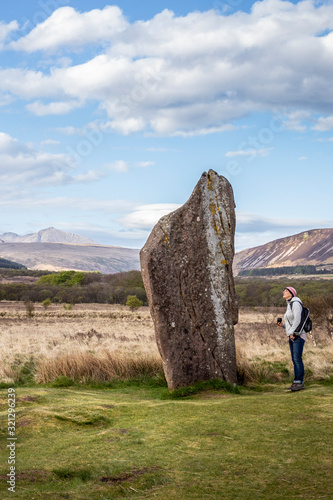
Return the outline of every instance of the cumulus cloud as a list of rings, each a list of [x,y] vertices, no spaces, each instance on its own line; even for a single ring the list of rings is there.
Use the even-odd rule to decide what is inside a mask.
[[[77,12],[73,7],[66,7],[62,7],[53,12],[51,16],[43,22],[39,24],[27,35],[14,42],[9,45],[15,50],[19,50],[27,52],[33,52],[38,50],[51,51],[63,46],[80,47],[90,43],[95,43],[110,40],[118,33],[126,29],[127,23],[120,9],[116,6],[106,6],[103,10],[95,9],[89,12],[81,13]]]
[[[30,152],[30,148],[29,147],[25,145],[20,143],[17,139],[12,137],[8,134],[6,133],[0,132],[0,154],[3,155],[13,156],[17,156],[20,154],[25,154]]]
[[[328,131],[333,129],[333,115],[331,115],[327,117],[322,117],[318,118],[315,125],[313,126],[313,130],[322,131]]]
[[[302,219],[267,218],[256,214],[237,211],[237,231],[240,233],[262,233],[275,230],[288,231],[292,234],[297,232],[301,232],[313,228],[319,228],[332,227],[333,221],[322,219],[318,220]]]
[[[108,42],[95,56],[83,63],[66,67],[52,67],[46,72],[18,69],[0,69],[0,91],[25,99],[38,101],[28,104],[30,111],[43,114],[61,110],[66,112],[88,101],[96,101],[109,118],[108,128],[122,134],[128,134],[146,131],[164,135],[191,135],[221,132],[231,129],[234,121],[251,113],[284,110],[291,115],[286,126],[299,131],[304,130],[306,120],[319,115],[323,117],[315,126],[315,130],[326,130],[332,123],[325,115],[327,104],[332,101],[333,5],[327,4],[320,5],[307,0],[296,3],[278,0],[263,0],[254,4],[251,11],[224,15],[214,10],[194,12],[180,18],[167,9],[149,20],[127,23],[116,6],[80,14],[71,7],[60,8],[30,33],[12,44],[12,48],[23,50],[48,50],[63,46],[74,49],[83,43]]]
[[[140,229],[145,230],[151,230],[161,217],[179,208],[182,205],[176,204],[151,204],[149,205],[144,205],[136,207],[134,211],[123,217],[122,221],[121,221],[126,228]]]
[[[235,242],[236,252],[243,249],[255,247],[286,236],[295,234],[312,229],[332,227],[333,221],[322,219],[299,219],[269,218],[257,214],[238,211],[236,213],[236,229]]]
[[[71,175],[67,155],[50,153],[39,150],[28,144],[25,144],[5,133],[0,133],[0,184],[2,193],[9,193],[18,186],[24,186],[25,188],[43,186],[66,185],[80,183],[90,183],[101,179],[109,174],[107,169],[97,169]]]
[[[311,112],[302,110],[298,110],[287,114],[286,118],[283,122],[285,128],[289,130],[293,130],[295,131],[302,132],[306,131],[307,126],[306,128],[305,122],[310,121],[311,121]]]

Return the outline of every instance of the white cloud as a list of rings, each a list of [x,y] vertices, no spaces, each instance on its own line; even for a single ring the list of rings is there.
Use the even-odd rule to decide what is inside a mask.
[[[11,43],[11,48],[18,50],[29,52],[33,52],[37,50],[52,51],[62,46],[73,47],[79,47],[91,43],[95,43],[112,39],[118,33],[126,28],[127,23],[122,14],[121,10],[116,6],[106,6],[103,10],[95,9],[89,12],[81,13],[77,12],[71,7],[62,7],[53,12],[51,16],[43,22],[39,24],[27,35],[17,41]]]
[[[53,102],[45,104],[39,101],[37,101],[26,106],[28,110],[38,116],[53,115],[59,115],[66,114],[75,109],[80,107],[84,104],[82,102],[72,100],[74,101],[57,102]]]
[[[133,228],[140,229],[151,230],[161,217],[166,215],[182,206],[178,204],[153,204],[147,205],[139,206],[131,213],[123,217],[121,221],[126,228]]]
[[[106,129],[108,128],[121,133],[125,135],[130,135],[128,134],[139,132],[144,130],[146,125],[144,120],[141,118],[137,118],[133,117],[126,119],[120,117],[115,119],[111,122],[109,122],[109,125],[104,127]]]
[[[0,199],[0,206],[4,208],[8,208],[12,209],[17,208],[27,208],[31,209],[42,208],[49,208],[62,209],[65,207],[74,211],[96,211],[103,212],[107,214],[115,214],[123,212],[130,212],[135,208],[135,204],[127,200],[108,200],[89,198],[74,198],[58,196],[53,198],[51,197],[44,198],[29,194],[18,198],[18,197],[6,199]]]
[[[45,152],[34,148],[32,145],[23,143],[5,133],[0,133],[0,179],[1,193],[4,194],[12,193],[14,189],[18,193],[18,185],[25,189],[33,187],[75,184],[80,183],[90,183],[98,180],[110,174],[107,169],[99,169],[78,173],[75,175],[70,174],[71,167],[66,154],[57,154]]]
[[[110,129],[123,134],[130,134],[145,131],[165,135],[191,136],[229,130],[233,121],[251,113],[285,109],[289,116],[285,126],[300,131],[304,130],[305,121],[322,114],[333,97],[332,76],[333,38],[333,4],[318,5],[307,0],[296,3],[278,0],[264,0],[254,4],[250,13],[240,12],[225,16],[213,10],[191,13],[183,17],[177,17],[167,9],[146,22],[127,23],[116,6],[80,14],[70,7],[60,8],[25,37],[13,43],[12,47],[28,50],[50,50],[64,45],[68,50],[86,43],[107,42],[91,60],[69,67],[52,67],[44,72],[25,69],[0,69],[0,91],[23,99],[36,101],[28,104],[30,110],[38,114],[66,112],[88,101],[96,101],[108,116]],[[322,116],[315,125],[316,131],[332,128],[332,119]]]
[[[313,130],[322,131],[328,131],[333,129],[333,115],[326,117],[321,117],[317,119],[316,123],[313,127]]]
[[[329,227],[333,227],[333,220],[317,219],[294,219],[290,218],[286,219],[282,218],[270,218],[260,215],[246,212],[236,211],[237,229],[238,232],[259,232],[257,233],[278,229],[299,231],[300,232],[307,229]]]
[[[3,44],[10,33],[14,31],[18,30],[19,27],[17,21],[13,21],[7,24],[3,22],[0,22],[0,48],[4,47],[3,46]]]
[[[29,153],[30,150],[29,147],[23,144],[19,143],[19,141],[15,138],[13,138],[9,135],[5,133],[1,132],[0,133],[0,155],[7,155],[16,156],[20,154],[24,154]]]
[[[130,166],[128,162],[121,160],[108,164],[104,165],[104,167],[110,170],[112,170],[116,172],[123,173],[128,172],[130,168]]]
[[[199,135],[206,135],[214,133],[220,133],[222,132],[236,130],[236,127],[231,124],[227,124],[222,126],[214,127],[209,127],[200,129],[193,131],[188,132],[184,131],[178,131],[172,134],[174,136],[191,137]]]
[[[243,249],[255,247],[286,236],[295,234],[312,229],[333,227],[333,220],[317,219],[284,219],[264,217],[260,215],[251,213],[236,211],[236,231],[235,242],[236,252]]]
[[[110,170],[120,173],[124,173],[128,172],[131,168],[133,166],[137,167],[146,168],[150,166],[154,166],[156,162],[150,161],[143,161],[135,162],[132,164],[126,161],[122,160],[119,160],[106,165],[105,163],[104,168]]]
[[[40,143],[41,145],[52,146],[56,146],[61,145],[61,142],[57,140],[49,139],[47,139],[45,140]]]
[[[230,151],[225,154],[226,157],[245,156],[253,157],[254,156],[260,156],[265,157],[263,156],[268,156],[273,149],[274,148],[264,148],[262,149],[254,149],[242,150]]]
[[[311,121],[311,112],[302,110],[298,110],[290,113],[287,113],[287,117],[283,122],[285,128],[289,130],[293,130],[298,132],[302,132],[306,131],[307,126],[303,123],[306,121]]]
[[[0,92],[0,106],[7,106],[9,105],[15,100],[14,97],[9,94],[1,94]]]
[[[303,160],[307,160],[308,158],[304,156],[298,158],[299,161]]]

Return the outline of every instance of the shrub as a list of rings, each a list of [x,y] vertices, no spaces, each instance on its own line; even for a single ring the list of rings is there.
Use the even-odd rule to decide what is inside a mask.
[[[139,299],[138,299],[136,295],[130,295],[128,296],[127,297],[126,306],[128,306],[131,310],[132,311],[136,310],[142,306],[143,304],[143,302]]]
[[[26,300],[25,303],[26,313],[29,318],[32,318],[34,315],[35,308],[34,303],[30,300]]]
[[[333,340],[333,294],[326,294],[315,297],[306,297],[305,302],[305,306],[309,307],[311,316],[315,322],[322,323],[330,338]]]
[[[37,283],[39,285],[43,285],[47,284],[50,285],[67,286],[71,287],[75,285],[81,286],[86,274],[86,273],[82,272],[70,271],[64,271],[59,273],[51,274],[47,275],[40,278]]]
[[[48,298],[46,299],[42,302],[42,306],[46,309],[52,304],[52,301]]]
[[[73,308],[73,304],[65,304],[64,302],[63,307],[65,310],[72,310]]]
[[[33,358],[28,359],[24,359],[17,355],[11,367],[12,368],[14,383],[21,386],[28,385],[35,385],[35,378],[36,370],[35,363]]]

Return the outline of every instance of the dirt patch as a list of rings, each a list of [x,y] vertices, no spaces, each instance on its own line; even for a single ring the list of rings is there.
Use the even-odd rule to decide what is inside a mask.
[[[16,399],[16,401],[21,402],[38,402],[39,400],[39,398],[37,397],[27,396],[23,396],[25,397],[20,397]]]
[[[23,420],[19,420],[17,424],[18,427],[25,427],[32,423],[32,420],[26,419],[21,419]]]
[[[105,483],[109,483],[118,484],[124,482],[130,482],[134,480],[137,476],[140,476],[153,471],[156,471],[162,469],[158,466],[153,466],[149,467],[146,467],[141,469],[137,467],[133,467],[132,471],[125,472],[121,474],[113,476],[106,476],[99,478],[99,481]]]
[[[115,407],[115,405],[99,405],[99,406],[104,408],[111,409]]]
[[[28,470],[21,472],[16,473],[16,479],[17,481],[38,482],[44,482],[50,479],[51,475],[49,471],[37,469],[30,469],[32,470]],[[0,475],[0,479],[6,480],[8,479],[7,475]]]
[[[129,433],[131,431],[128,429],[111,429],[109,430],[114,432],[120,434],[117,436],[116,436],[112,438],[107,440],[108,443],[112,443],[121,439],[120,436],[119,435],[123,435],[125,435]]]

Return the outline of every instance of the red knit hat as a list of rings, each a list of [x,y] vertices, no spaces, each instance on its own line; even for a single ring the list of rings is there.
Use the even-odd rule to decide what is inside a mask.
[[[286,287],[286,291],[287,289],[293,296],[293,297],[297,296],[297,294],[296,290],[292,287]]]

